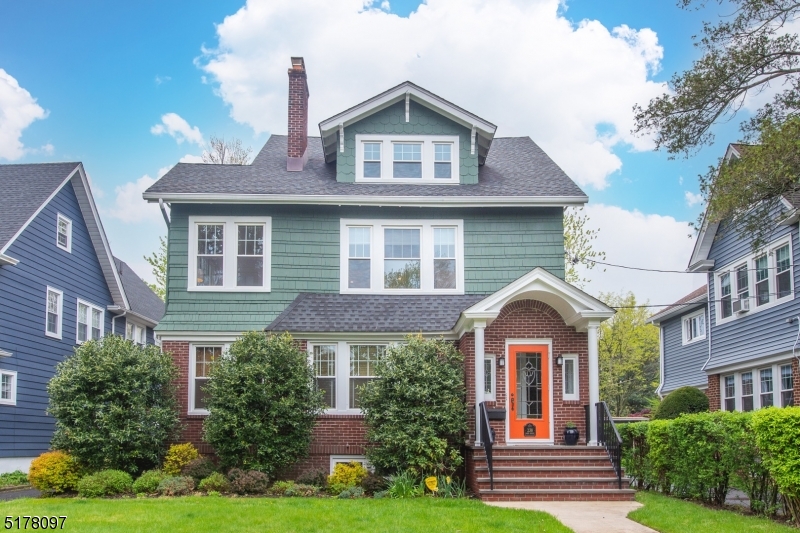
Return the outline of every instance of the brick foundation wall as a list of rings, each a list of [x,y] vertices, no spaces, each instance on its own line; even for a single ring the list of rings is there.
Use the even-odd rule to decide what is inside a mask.
[[[563,319],[556,310],[541,301],[521,300],[510,304],[503,308],[498,317],[484,332],[484,353],[506,358],[505,347],[506,339],[552,339],[553,380],[553,396],[554,444],[563,444],[563,429],[566,422],[575,422],[581,435],[580,440],[585,442],[587,436],[584,405],[588,403],[588,336],[565,324]],[[467,399],[470,415],[468,432],[471,441],[475,434],[475,410],[474,333],[468,333],[461,338],[459,345],[465,357],[465,369],[467,389]],[[562,368],[555,364],[555,358],[565,354],[578,354],[579,401],[563,401]],[[506,367],[496,366],[496,402],[489,402],[489,407],[506,408]],[[505,444],[505,421],[492,421],[491,425],[496,431],[497,444]]]
[[[708,375],[708,385],[705,392],[709,400],[709,411],[717,411],[721,409],[720,377],[720,374],[714,374],[712,375]]]

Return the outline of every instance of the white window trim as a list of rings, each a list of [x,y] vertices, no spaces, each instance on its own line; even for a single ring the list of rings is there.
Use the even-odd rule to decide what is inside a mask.
[[[391,342],[384,342],[371,340],[359,341],[333,341],[320,341],[308,342],[307,347],[309,362],[313,369],[314,359],[313,347],[318,346],[328,346],[332,345],[336,346],[336,361],[335,365],[336,371],[335,381],[336,385],[336,404],[337,408],[325,408],[325,414],[342,415],[362,415],[362,409],[351,409],[349,399],[350,361],[350,352],[349,347],[352,345],[364,346],[371,345],[388,347],[397,343]]]
[[[705,317],[705,310],[702,309],[698,311],[684,316],[681,321],[682,333],[682,345],[688,345],[706,339],[706,333],[708,326],[707,321],[707,317]],[[704,331],[703,335],[690,339],[687,336],[687,329],[692,319],[702,315],[704,318]]]
[[[45,296],[45,335],[52,338],[58,339],[62,339],[63,327],[62,329],[63,319],[63,291],[47,286]],[[50,291],[59,294],[58,315],[58,333],[53,333],[47,330],[48,310],[48,299]]]
[[[496,355],[492,354],[484,354],[484,361],[491,361],[491,393],[484,392],[484,401],[496,401],[496,376],[497,372],[496,359]]]
[[[196,347],[222,347],[222,356],[224,357],[230,346],[230,343],[208,342],[197,342],[195,343],[190,343],[189,350],[189,373],[187,412],[188,415],[200,415],[207,416],[210,410],[195,408],[194,405],[195,391],[196,357]]]
[[[753,385],[753,411],[757,410],[761,408],[761,383],[760,370],[772,369],[773,397],[773,406],[781,407],[781,383],[780,368],[785,365],[792,365],[791,359],[784,359],[777,362],[767,364],[763,364],[740,369],[734,372],[726,372],[720,375],[720,410],[725,411],[725,377],[734,376],[734,384],[735,390],[734,395],[736,411],[742,411],[742,395],[741,376],[745,373],[752,372]]]
[[[793,300],[795,296],[794,275],[794,255],[790,234],[771,243],[756,253],[752,253],[747,256],[737,259],[714,273],[716,321],[716,325],[722,325],[785,303]],[[721,278],[724,274],[729,273],[731,282],[731,302],[737,301],[736,268],[744,264],[748,265],[748,279],[750,310],[743,313],[733,313],[730,317],[722,318],[721,287]],[[791,261],[790,274],[791,291],[788,296],[778,299],[776,281],[777,272],[776,267],[775,250],[789,244],[789,253]],[[755,259],[760,258],[766,254],[768,258],[768,282],[770,298],[769,302],[760,306],[757,305]]]
[[[133,320],[126,316],[126,327],[125,336],[126,340],[130,340],[135,343],[143,346],[147,344],[147,327]],[[144,342],[140,343],[137,338],[137,334],[139,330],[144,331]],[[133,326],[132,330],[133,332],[133,338],[129,338],[127,329],[128,325]]]
[[[101,315],[100,328],[100,338],[104,337],[105,317],[104,309],[100,306],[91,303],[85,300],[79,298],[76,303],[75,336],[76,344],[82,344],[92,339],[91,335],[92,323],[93,318],[92,314],[94,310],[100,311]],[[87,317],[89,321],[86,341],[79,341],[79,310],[81,303],[89,308],[88,317]]]
[[[463,220],[409,219],[340,219],[340,294],[464,294],[464,243]],[[385,228],[413,228],[420,229],[420,289],[384,289],[383,273],[384,269],[384,232]],[[434,289],[434,235],[433,228],[455,227],[456,231],[456,289]],[[370,238],[370,289],[348,288],[349,230],[350,226],[371,227]]]
[[[356,134],[355,138],[356,162],[355,183],[371,183],[430,184],[451,185],[460,183],[460,155],[459,144],[460,138],[456,135],[406,135],[400,134],[382,135]],[[393,178],[393,143],[422,143],[422,178]],[[364,178],[363,173],[364,154],[363,143],[381,143],[381,178]],[[451,159],[451,178],[434,178],[434,165],[435,153],[434,144],[452,144]]]
[[[224,216],[218,217],[196,216],[189,216],[189,256],[187,274],[187,291],[195,292],[271,292],[271,217],[236,217]],[[263,286],[236,286],[237,242],[238,234],[236,227],[243,224],[264,225],[264,261]],[[201,224],[225,225],[223,240],[223,286],[198,286],[196,273],[197,265],[197,227]]]
[[[71,253],[72,239],[72,230],[73,224],[71,219],[65,216],[60,213],[57,214],[56,237],[56,244],[58,248],[70,253]],[[67,223],[67,245],[63,246],[58,242],[59,228],[60,223],[61,219]]]
[[[579,364],[579,359],[577,354],[566,354],[562,356],[563,360],[561,368],[562,376],[562,393],[564,401],[580,401],[580,387]],[[566,360],[570,360],[574,361],[573,365],[574,371],[574,394],[567,394],[566,390],[565,367]]]
[[[11,399],[4,399],[0,398],[0,405],[8,405],[15,406],[17,399],[17,372],[15,371],[0,369],[0,375],[10,375],[12,379],[11,380]]]
[[[365,456],[361,455],[330,455],[330,462],[329,471],[332,475],[335,465],[338,463],[343,463],[356,462],[360,463],[369,471],[373,471],[373,468]]]

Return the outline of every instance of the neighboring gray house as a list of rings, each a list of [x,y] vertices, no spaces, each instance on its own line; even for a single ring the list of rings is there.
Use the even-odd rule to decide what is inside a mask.
[[[800,320],[800,300],[796,299],[795,287],[800,280],[796,266],[800,257],[800,244],[798,240],[798,199],[785,197],[775,214],[776,228],[765,245],[754,253],[750,241],[741,239],[735,230],[718,223],[704,222],[697,239],[687,272],[707,272],[707,297],[696,291],[682,302],[655,315],[651,320],[662,327],[662,383],[659,391],[662,395],[682,385],[705,386],[713,409],[748,411],[769,406],[800,405],[800,371],[798,367]],[[725,157],[726,161],[739,156],[742,145],[730,145]],[[692,328],[687,342],[687,325]]]
[[[112,256],[82,163],[0,165],[0,330],[0,473],[27,468],[32,459],[49,448],[54,426],[54,419],[45,413],[48,405],[47,383],[54,374],[56,365],[72,353],[78,344],[110,334],[124,335],[141,344],[154,343],[153,328],[164,314],[164,304],[125,263]]]

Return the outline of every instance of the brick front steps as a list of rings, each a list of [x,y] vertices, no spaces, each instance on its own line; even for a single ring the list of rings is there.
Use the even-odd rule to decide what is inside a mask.
[[[601,447],[575,446],[494,446],[493,454],[494,490],[490,489],[489,473],[483,448],[473,448],[472,466],[475,474],[473,488],[481,499],[487,501],[582,501],[632,501],[635,493],[629,486],[627,477],[622,479],[622,489],[618,488],[618,481],[605,449]]]

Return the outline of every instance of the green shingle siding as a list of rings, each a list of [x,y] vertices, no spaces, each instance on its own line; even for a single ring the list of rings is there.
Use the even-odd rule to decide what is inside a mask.
[[[470,153],[470,130],[424,106],[413,101],[409,102],[409,122],[405,123],[405,102],[399,102],[365,118],[354,124],[345,127],[345,142],[344,153],[337,152],[337,180],[341,182],[355,182],[355,134],[426,134],[459,135],[460,177],[460,184],[478,184],[478,155]]]
[[[464,219],[465,293],[485,294],[494,292],[538,266],[543,267],[563,279],[564,268],[562,208],[502,209],[450,209],[333,207],[321,206],[227,206],[223,205],[173,204],[170,232],[167,314],[158,326],[158,331],[223,331],[236,332],[264,328],[301,292],[339,293],[339,235],[341,218],[390,219]],[[187,291],[188,219],[192,215],[272,216],[272,291],[268,293],[216,293]]]

